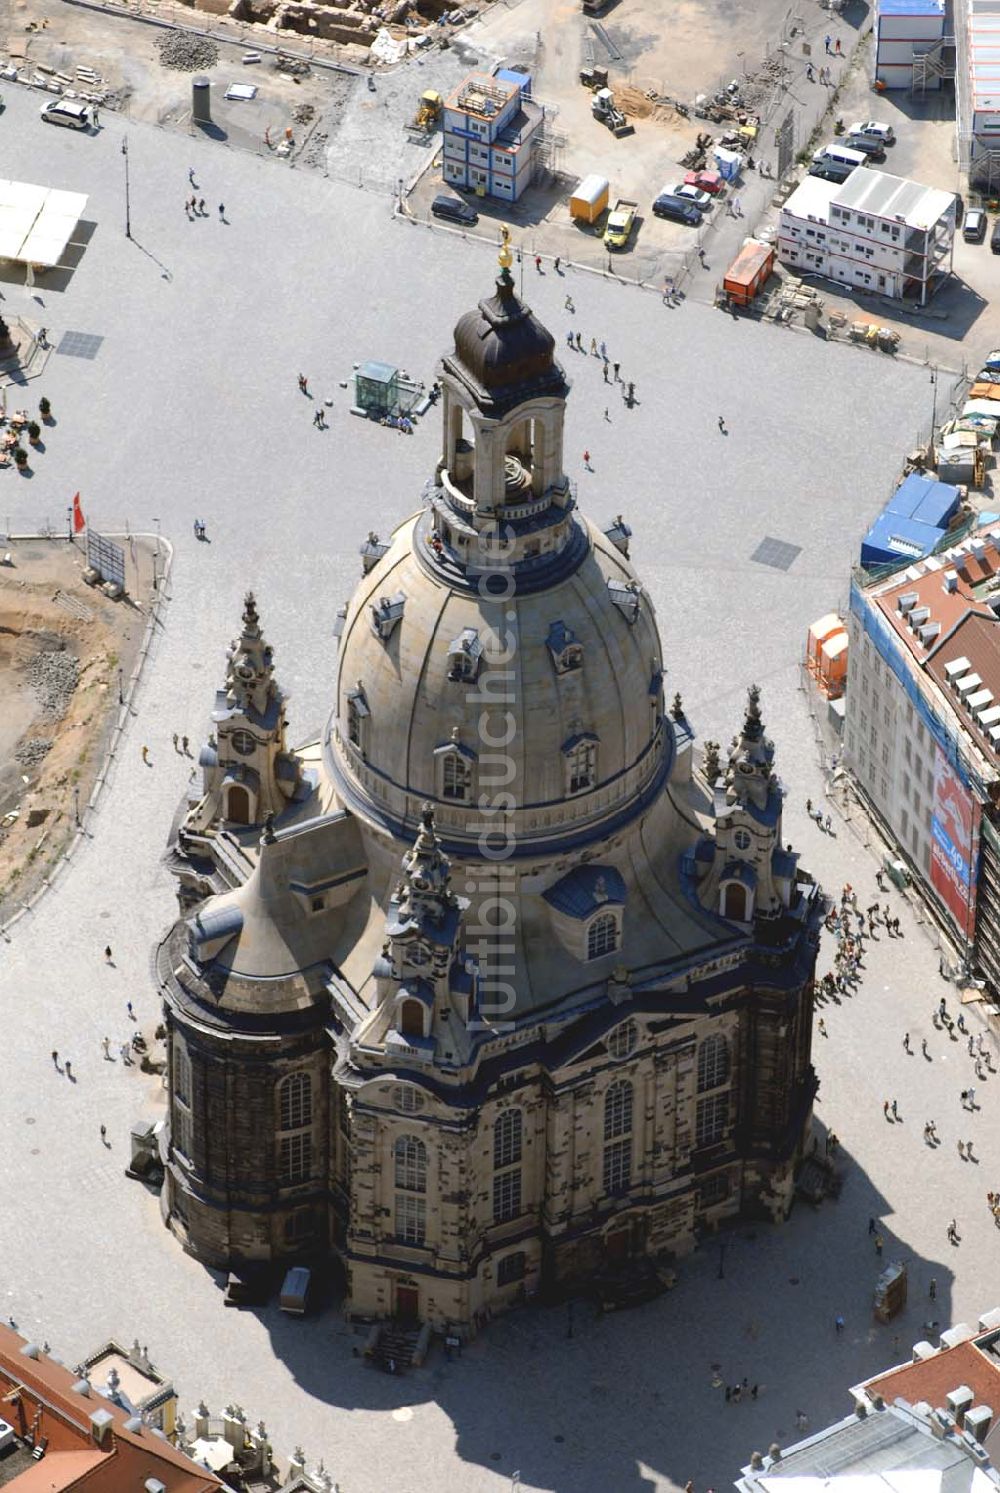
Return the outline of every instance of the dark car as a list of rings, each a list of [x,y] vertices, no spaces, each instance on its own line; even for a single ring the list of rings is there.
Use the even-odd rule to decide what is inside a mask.
[[[653,201],[652,208],[654,215],[695,227],[699,226],[702,220],[702,214],[693,202],[670,194],[661,194]]]
[[[991,251],[995,254],[1000,254],[1000,219],[996,219],[990,237],[990,243]]]
[[[478,213],[467,203],[461,199],[441,194],[435,197],[431,205],[432,215],[467,226],[475,225],[478,221]]]
[[[967,211],[962,232],[965,241],[977,243],[982,242],[985,236],[988,219],[984,210],[977,208],[972,208]]]
[[[847,134],[842,139],[842,144],[851,149],[859,151],[872,160],[883,161],[886,155],[884,145],[879,141],[867,136],[858,134]]]
[[[808,174],[822,179],[837,183],[844,183],[856,168],[852,166],[847,166],[831,161],[815,162],[810,168]]]

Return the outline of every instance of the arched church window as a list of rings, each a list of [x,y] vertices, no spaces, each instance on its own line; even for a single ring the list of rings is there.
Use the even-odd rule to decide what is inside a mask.
[[[592,920],[587,931],[587,959],[592,960],[614,951],[619,947],[619,929],[618,920],[614,913],[607,912],[599,915]]]
[[[510,1109],[498,1116],[494,1128],[493,1218],[497,1224],[516,1217],[522,1212],[522,1173],[521,1169],[523,1130],[523,1121],[520,1109]]]
[[[278,1085],[278,1159],[279,1181],[281,1185],[291,1185],[308,1180],[312,1173],[312,1138],[311,1129],[313,1114],[311,1074],[299,1071],[289,1075]]]
[[[404,1243],[421,1246],[425,1243],[426,1232],[427,1151],[424,1143],[415,1136],[400,1136],[395,1142],[393,1147],[395,1194],[396,1236]]]
[[[629,1056],[636,1046],[638,1034],[635,1020],[629,1019],[618,1026],[610,1035],[607,1042],[608,1052],[613,1059],[620,1060]]]
[[[364,754],[367,748],[368,723],[370,719],[370,712],[366,697],[359,683],[358,688],[349,693],[347,699],[347,734],[349,743]]]
[[[627,1190],[631,1183],[633,1100],[632,1084],[623,1078],[610,1085],[605,1095],[604,1118],[603,1188],[605,1195],[612,1196]]]
[[[702,1093],[723,1086],[729,1082],[730,1070],[730,1050],[728,1040],[719,1033],[705,1039],[701,1044],[698,1051],[698,1092]]]
[[[312,1123],[312,1082],[310,1073],[296,1072],[285,1078],[279,1085],[280,1130],[289,1130],[302,1128]]]

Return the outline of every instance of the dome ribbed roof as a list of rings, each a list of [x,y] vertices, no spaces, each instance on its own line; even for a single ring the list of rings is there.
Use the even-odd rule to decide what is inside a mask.
[[[527,306],[517,298],[509,270],[504,269],[497,281],[497,293],[460,318],[454,330],[455,352],[447,361],[466,375],[466,380],[495,397],[498,391],[518,391],[518,397],[524,397],[525,390],[544,392],[566,389],[562,371],[554,359],[555,339]]]

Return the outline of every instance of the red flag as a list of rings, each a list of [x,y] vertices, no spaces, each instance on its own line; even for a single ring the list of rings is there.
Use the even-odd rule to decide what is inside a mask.
[[[73,500],[72,509],[73,531],[75,535],[85,529],[86,523],[80,502],[80,494],[78,491]]]

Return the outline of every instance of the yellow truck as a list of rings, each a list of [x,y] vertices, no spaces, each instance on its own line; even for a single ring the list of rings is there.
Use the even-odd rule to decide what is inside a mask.
[[[604,235],[604,244],[609,249],[620,249],[625,247],[631,235],[638,210],[638,203],[631,200],[618,198],[609,216]]]

